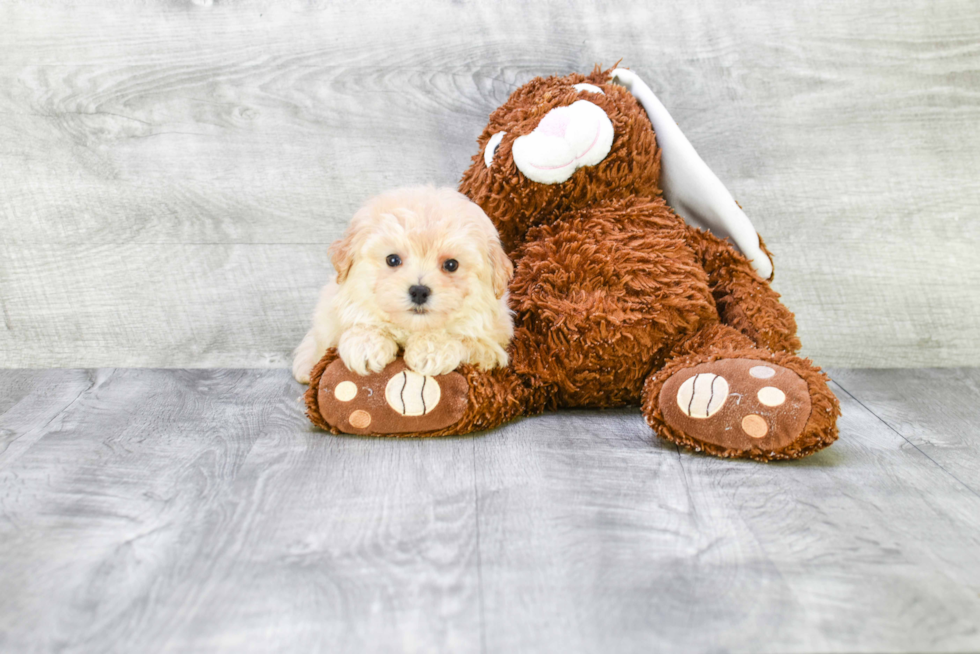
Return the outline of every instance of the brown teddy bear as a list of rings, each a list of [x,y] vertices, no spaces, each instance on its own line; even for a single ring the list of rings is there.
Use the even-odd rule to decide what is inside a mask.
[[[483,208],[496,226],[516,269],[509,289],[516,322],[509,367],[483,372],[465,365],[453,373],[429,379],[408,369],[400,358],[381,372],[362,377],[350,373],[332,350],[315,366],[306,398],[310,420],[333,433],[411,436],[459,435],[492,428],[512,419],[566,407],[611,407],[639,405],[648,424],[664,439],[718,456],[766,460],[800,458],[827,446],[837,438],[838,403],[819,368],[794,354],[800,348],[794,317],[767,283],[772,269],[766,248],[738,207],[704,164],[648,88],[627,70],[603,71],[598,67],[589,75],[537,78],[518,89],[493,113],[479,140],[480,150],[461,180],[460,190]]]

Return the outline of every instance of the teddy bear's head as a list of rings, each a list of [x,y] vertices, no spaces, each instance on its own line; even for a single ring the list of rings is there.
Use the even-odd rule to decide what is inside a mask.
[[[653,197],[660,194],[660,157],[655,134],[645,110],[629,90],[611,81],[610,72],[596,67],[590,75],[574,74],[563,77],[536,78],[516,90],[505,103],[490,115],[489,122],[478,140],[480,150],[462,179],[460,190],[484,209],[497,227],[508,252],[519,246],[530,226],[545,223],[565,211],[583,208],[598,200],[640,196]]]

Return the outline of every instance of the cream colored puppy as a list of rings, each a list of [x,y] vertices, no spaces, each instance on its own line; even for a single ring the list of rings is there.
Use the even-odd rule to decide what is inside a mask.
[[[465,362],[485,370],[507,364],[506,347],[513,334],[512,318],[507,305],[507,287],[514,269],[502,248],[497,231],[480,207],[453,189],[423,187],[394,190],[371,200],[355,214],[343,238],[329,247],[337,281],[323,288],[313,319],[313,326],[294,352],[293,375],[299,382],[308,383],[311,370],[329,348],[336,347],[346,367],[360,375],[380,371],[403,350],[407,366],[420,374],[433,376],[450,372]]]

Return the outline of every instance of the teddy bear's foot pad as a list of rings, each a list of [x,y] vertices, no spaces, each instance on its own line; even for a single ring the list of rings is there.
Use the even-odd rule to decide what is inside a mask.
[[[661,390],[659,401],[662,414],[667,425],[694,440],[725,448],[734,454],[753,449],[773,454],[793,443],[802,433],[812,409],[807,383],[793,371],[766,361],[751,359],[720,359],[681,370],[670,377]]]
[[[318,406],[323,419],[341,432],[362,435],[406,434],[428,432],[445,428],[460,420],[468,406],[468,386],[465,378],[457,372],[436,376],[425,376],[408,369],[402,358],[398,358],[379,373],[362,376],[348,370],[342,360],[338,359],[329,364],[321,377],[318,392]]]

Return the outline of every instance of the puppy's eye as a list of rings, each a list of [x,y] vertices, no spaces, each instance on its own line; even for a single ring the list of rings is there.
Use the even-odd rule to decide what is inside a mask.
[[[396,267],[402,265],[402,261],[400,257],[395,254],[391,254],[386,257],[386,262],[388,266],[392,267]]]
[[[499,132],[491,136],[485,148],[484,159],[486,167],[489,168],[492,164],[494,155],[496,150],[500,144],[506,132]]]
[[[450,273],[454,272],[458,269],[459,265],[457,260],[453,259],[449,259],[444,262],[442,267],[445,271]]]

